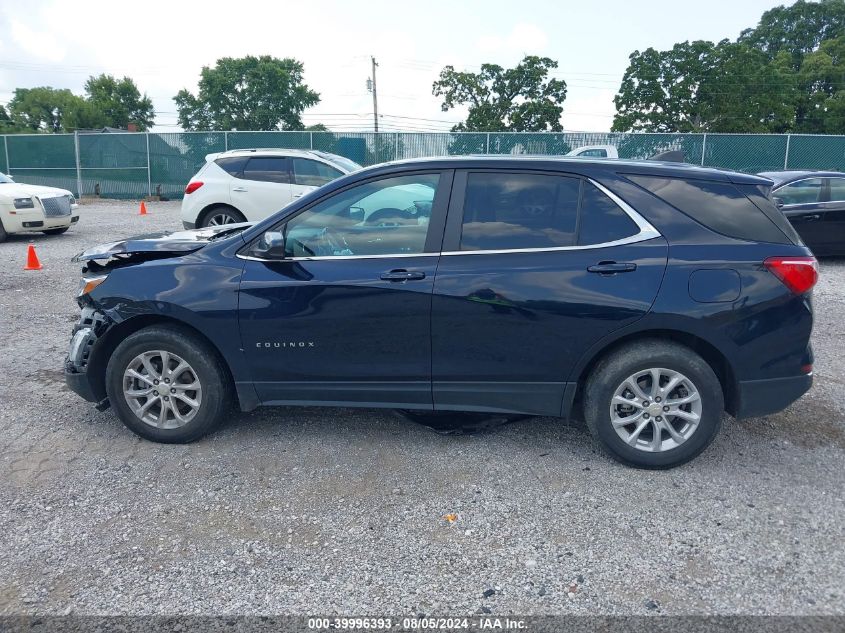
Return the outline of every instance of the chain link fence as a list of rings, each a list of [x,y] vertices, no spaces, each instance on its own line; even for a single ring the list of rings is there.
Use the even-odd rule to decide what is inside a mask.
[[[264,148],[314,149],[338,154],[365,165],[406,158],[470,154],[528,154],[561,155],[586,145],[614,145],[621,158],[644,159],[665,150],[682,150],[688,163],[751,172],[787,169],[821,169],[845,171],[845,136],[728,134],[566,133],[362,133],[247,131],[237,132],[22,134],[3,136],[0,170],[19,181],[65,188],[80,196],[98,194],[104,197],[135,199],[156,194],[170,198],[180,198],[187,181],[201,168],[207,154],[235,149]]]

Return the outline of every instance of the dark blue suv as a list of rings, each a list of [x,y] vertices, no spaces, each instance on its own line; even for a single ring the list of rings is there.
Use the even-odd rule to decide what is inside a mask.
[[[811,290],[817,278],[817,262],[769,198],[769,179],[679,164],[524,157],[457,157],[385,164],[349,175],[312,192],[261,223],[232,225],[127,240],[82,252],[84,278],[78,299],[82,310],[65,367],[70,388],[102,408],[112,404],[125,424],[139,435],[158,442],[189,442],[206,434],[225,418],[235,402],[244,412],[260,405],[320,405],[392,408],[428,412],[486,412],[566,417],[582,415],[596,438],[616,459],[634,466],[664,468],[688,461],[705,449],[719,429],[723,410],[739,418],[778,412],[806,392],[812,384]]]

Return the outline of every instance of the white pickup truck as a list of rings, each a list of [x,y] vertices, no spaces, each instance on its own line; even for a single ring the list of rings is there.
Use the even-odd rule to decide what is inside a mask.
[[[616,147],[612,145],[594,145],[590,146],[583,146],[575,149],[566,154],[567,156],[598,158],[618,158],[618,152]]]

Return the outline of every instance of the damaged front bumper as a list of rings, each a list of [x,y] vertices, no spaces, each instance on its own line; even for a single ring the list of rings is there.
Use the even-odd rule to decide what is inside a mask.
[[[92,307],[84,307],[79,321],[74,328],[68,355],[65,361],[65,380],[70,389],[87,401],[96,402],[98,409],[108,408],[108,401],[101,389],[97,389],[91,379],[91,375],[88,371],[94,348],[98,340],[105,332],[108,327],[109,322],[106,316]]]

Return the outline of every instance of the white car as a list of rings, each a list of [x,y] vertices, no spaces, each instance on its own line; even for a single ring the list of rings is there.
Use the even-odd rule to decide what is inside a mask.
[[[591,146],[583,146],[571,151],[566,154],[566,156],[600,158],[618,158],[618,151],[616,147],[612,145],[595,145]]]
[[[264,219],[294,200],[324,184],[361,168],[358,164],[341,156],[319,151],[280,149],[246,149],[206,155],[206,163],[187,185],[181,208],[181,218],[186,228],[196,228]]]
[[[65,189],[17,183],[9,176],[0,173],[0,242],[4,241],[8,234],[36,231],[51,235],[64,233],[79,220],[78,206],[72,193]]]

